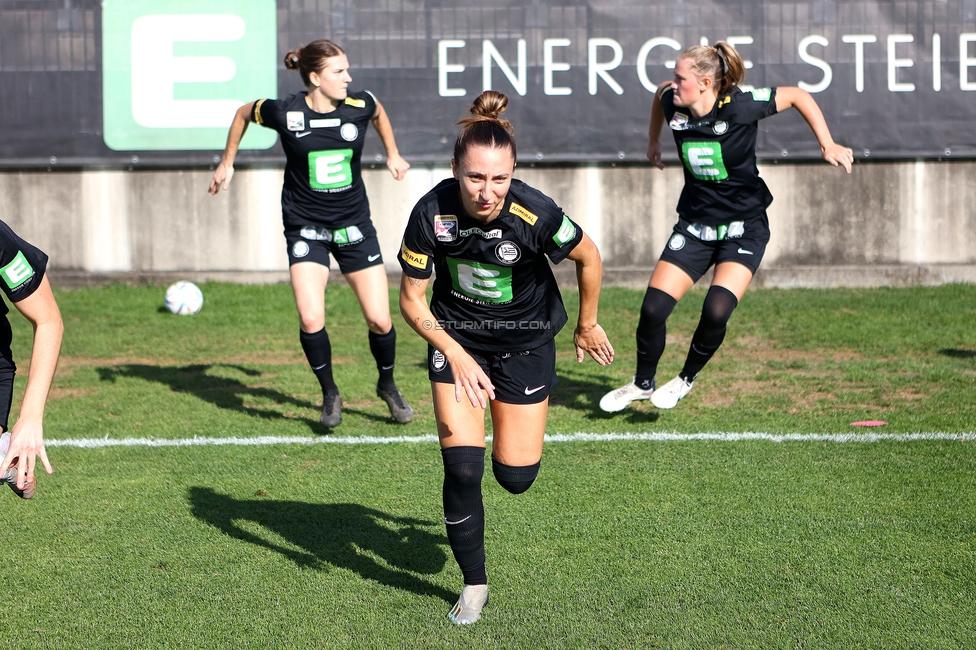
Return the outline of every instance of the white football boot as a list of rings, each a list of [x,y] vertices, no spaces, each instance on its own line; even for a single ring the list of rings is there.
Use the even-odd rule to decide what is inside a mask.
[[[633,380],[624,386],[608,393],[602,397],[599,403],[600,409],[606,412],[617,412],[623,410],[631,401],[650,399],[654,391],[653,383],[651,389],[645,390],[637,386]]]
[[[458,601],[448,614],[449,620],[453,623],[459,625],[466,625],[475,623],[480,619],[482,609],[488,601],[488,585],[466,585],[462,591]]]
[[[655,392],[651,398],[651,401],[654,406],[661,409],[670,409],[675,407],[679,401],[687,395],[692,389],[694,382],[689,382],[678,376],[671,380]]]

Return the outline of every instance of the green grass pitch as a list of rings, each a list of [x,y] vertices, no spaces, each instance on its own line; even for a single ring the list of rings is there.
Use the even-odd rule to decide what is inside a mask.
[[[966,434],[953,437],[864,441],[726,438],[658,440],[617,438],[547,442],[540,477],[529,492],[516,498],[484,479],[491,600],[479,625],[457,630],[445,619],[462,583],[444,534],[440,501],[442,475],[424,363],[425,345],[398,317],[398,383],[418,415],[409,425],[395,425],[374,393],[375,373],[359,308],[346,286],[329,287],[327,305],[338,382],[345,404],[343,424],[329,436],[317,424],[320,395],[298,345],[296,313],[288,286],[203,285],[206,303],[198,316],[176,318],[162,309],[164,287],[111,286],[56,292],[67,325],[63,352],[45,421],[55,475],[41,475],[36,498],[25,503],[6,488],[0,495],[2,566],[0,641],[23,648],[415,648],[960,648],[976,646],[976,440],[976,287],[963,285],[906,289],[756,291],[748,294],[732,318],[726,343],[680,406],[664,413],[643,402],[611,417],[596,408],[600,395],[630,379],[634,361],[633,333],[642,292],[610,288],[601,297],[601,319],[618,353],[614,365],[576,364],[569,327],[558,338],[559,383],[552,395],[548,433]],[[704,294],[695,290],[680,303],[671,320],[659,380],[679,371]],[[76,448],[68,441],[109,439],[252,441],[263,436],[310,440],[302,443]],[[24,389],[30,339],[27,321],[13,313],[14,351],[20,365],[15,404]],[[862,431],[849,423],[870,418],[890,424]],[[573,323],[576,294],[563,292]]]

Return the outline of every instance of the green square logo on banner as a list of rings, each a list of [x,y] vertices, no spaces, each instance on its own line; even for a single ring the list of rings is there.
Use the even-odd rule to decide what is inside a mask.
[[[236,109],[252,100],[277,97],[277,37],[275,0],[211,0],[203,4],[197,0],[104,0],[102,9],[103,89],[103,128],[105,145],[114,150],[223,150]],[[242,149],[267,149],[275,144],[278,135],[271,129],[249,128],[242,142]]]

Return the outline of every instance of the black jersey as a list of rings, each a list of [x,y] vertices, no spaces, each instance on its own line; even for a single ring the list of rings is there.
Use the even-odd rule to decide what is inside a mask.
[[[728,97],[719,98],[711,112],[699,119],[694,118],[687,108],[674,106],[673,90],[669,88],[662,93],[660,101],[684,167],[685,184],[677,206],[679,216],[688,221],[710,226],[760,215],[772,201],[772,196],[757,170],[755,150],[759,120],[776,113],[775,88],[763,88],[744,93],[736,87]]]
[[[0,220],[0,288],[10,302],[17,302],[26,298],[34,293],[43,279],[48,259],[47,255],[22,239],[5,223]],[[0,317],[6,315],[10,309],[0,300]]]
[[[285,227],[312,225],[337,228],[361,223],[369,218],[369,206],[361,174],[361,159],[367,128],[376,111],[377,101],[369,91],[350,93],[334,112],[323,114],[312,110],[305,101],[308,92],[303,91],[281,100],[267,99],[255,102],[251,118],[255,122],[278,132],[287,159],[281,201]]]
[[[462,206],[459,181],[447,178],[421,199],[413,209],[404,235],[399,260],[404,273],[410,277],[426,279],[436,272],[430,306],[440,325],[459,343],[474,350],[505,352],[531,350],[551,340],[567,321],[566,310],[547,259],[560,263],[582,239],[583,231],[547,196],[518,180],[513,180],[499,216],[487,224],[467,215]]]

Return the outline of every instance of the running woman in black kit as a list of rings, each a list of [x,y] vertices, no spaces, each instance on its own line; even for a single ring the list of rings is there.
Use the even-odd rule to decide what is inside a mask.
[[[0,482],[7,483],[18,496],[28,499],[33,496],[36,488],[35,469],[37,456],[48,474],[54,472],[46,454],[43,436],[43,419],[46,403],[58,360],[63,332],[62,318],[45,272],[48,260],[47,255],[18,236],[4,222],[0,221],[0,291],[34,327],[34,337],[27,383],[18,418],[12,430],[8,429],[8,419],[12,403],[16,367],[11,351],[12,331],[6,315],[8,310],[7,304],[0,300],[0,433]]]
[[[529,489],[540,468],[550,389],[556,381],[554,337],[568,319],[549,262],[575,261],[580,293],[580,314],[574,337],[579,363],[587,352],[601,365],[612,363],[613,349],[596,320],[602,270],[599,252],[591,240],[548,196],[512,177],[517,153],[510,122],[498,118],[508,104],[505,95],[487,90],[476,99],[456,141],[452,163],[454,178],[443,181],[417,203],[410,217],[401,248],[400,309],[406,321],[429,343],[428,366],[444,468],[443,503],[449,543],[463,574],[465,588],[448,617],[457,625],[477,622],[488,596],[481,482],[484,470],[485,412],[489,400],[493,427],[492,468],[498,484],[517,495]],[[436,274],[429,306],[426,291],[432,272]]]
[[[731,45],[721,41],[714,46],[695,46],[683,51],[676,63],[673,82],[661,84],[652,107],[647,158],[662,170],[660,134],[665,122],[670,127],[684,168],[685,183],[677,208],[679,220],[652,275],[643,301],[637,332],[637,370],[632,382],[605,395],[599,403],[602,411],[619,412],[632,401],[650,398],[656,408],[671,409],[690,391],[697,376],[722,343],[729,318],[746,291],[762,259],[770,235],[765,211],[773,198],[757,171],[755,154],[758,120],[795,107],[811,128],[821,146],[824,159],[851,172],[852,149],[834,143],[819,107],[809,93],[796,87],[760,88],[745,93],[738,88],[746,73],[742,59]],[[713,264],[716,268],[684,366],[678,376],[655,391],[655,371],[665,346],[666,320],[678,301]]]
[[[368,91],[347,93],[350,78],[346,53],[330,41],[316,40],[285,55],[285,68],[298,70],[307,89],[282,100],[262,99],[240,107],[229,130],[226,148],[209,187],[211,195],[227,189],[234,173],[233,162],[248,124],[253,122],[278,131],[287,159],[281,200],[289,260],[291,282],[300,319],[300,343],[323,391],[322,424],[332,428],[341,422],[341,398],[332,374],[332,347],[325,325],[324,294],[329,275],[330,252],[359,301],[369,332],[369,344],[379,372],[377,395],[387,403],[393,420],[403,423],[412,421],[414,413],[395,386],[393,374],[396,350],[396,334],[391,321],[387,278],[361,174],[361,156],[368,124],[373,123],[387,153],[387,165],[394,178],[401,181],[410,166],[398,153],[391,124],[380,102]]]

